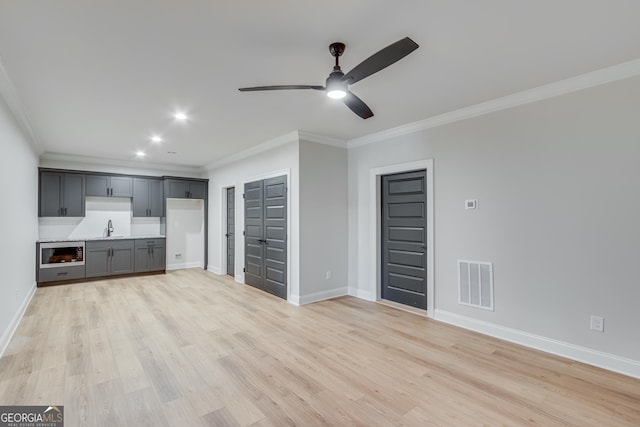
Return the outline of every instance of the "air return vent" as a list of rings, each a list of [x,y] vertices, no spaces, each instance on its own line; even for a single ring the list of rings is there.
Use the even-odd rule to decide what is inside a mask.
[[[461,304],[489,310],[494,310],[493,295],[493,278],[492,263],[462,260],[458,260],[458,279],[459,303]]]

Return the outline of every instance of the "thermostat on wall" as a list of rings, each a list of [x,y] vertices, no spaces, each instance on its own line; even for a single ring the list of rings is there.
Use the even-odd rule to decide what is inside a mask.
[[[477,209],[478,207],[478,200],[476,199],[468,199],[470,200],[465,200],[465,208],[466,210]]]

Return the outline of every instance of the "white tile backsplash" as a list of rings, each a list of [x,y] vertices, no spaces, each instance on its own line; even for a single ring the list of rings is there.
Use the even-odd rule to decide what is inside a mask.
[[[39,227],[40,239],[68,238],[73,239],[95,237],[106,237],[107,222],[111,220],[114,228],[113,235],[126,237],[162,235],[163,221],[159,218],[132,218],[132,202],[130,198],[103,197],[86,197],[85,218],[68,218],[64,217],[54,218],[39,218]]]

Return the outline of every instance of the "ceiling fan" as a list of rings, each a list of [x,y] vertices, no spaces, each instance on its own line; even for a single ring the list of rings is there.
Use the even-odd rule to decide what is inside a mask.
[[[329,47],[330,54],[335,57],[335,66],[326,80],[326,86],[312,85],[280,85],[239,88],[241,92],[251,91],[309,89],[325,91],[328,97],[335,99],[340,99],[355,113],[362,118],[366,119],[374,115],[370,108],[359,98],[349,90],[349,86],[381,70],[398,61],[417,49],[419,45],[409,38],[405,37],[377,52],[362,62],[346,74],[342,73],[339,63],[339,58],[345,50],[345,43],[332,43]]]

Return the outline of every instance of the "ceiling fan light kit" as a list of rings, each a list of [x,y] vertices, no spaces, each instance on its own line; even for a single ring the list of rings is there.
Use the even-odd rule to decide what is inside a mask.
[[[328,97],[334,99],[342,99],[346,106],[363,119],[366,119],[373,116],[373,112],[365,103],[349,90],[349,86],[391,65],[417,49],[419,45],[409,38],[405,37],[377,52],[362,62],[345,75],[342,71],[339,64],[339,58],[345,51],[345,43],[332,43],[329,47],[330,54],[335,57],[335,64],[332,71],[326,80],[325,86],[303,85],[279,85],[239,88],[241,92],[250,91],[308,89],[325,91]]]

